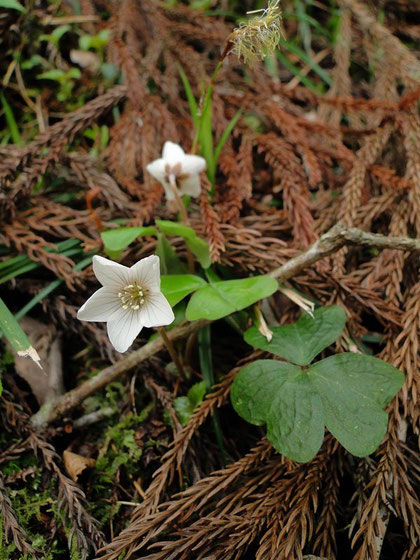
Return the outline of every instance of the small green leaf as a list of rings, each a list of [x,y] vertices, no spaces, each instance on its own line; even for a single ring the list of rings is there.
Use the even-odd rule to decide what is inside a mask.
[[[170,275],[170,276],[161,276],[161,290],[171,306],[174,306],[188,295],[205,285],[207,285],[206,281],[200,277],[193,275]]]
[[[314,318],[303,312],[297,323],[278,327],[269,327],[274,336],[270,342],[254,327],[250,328],[244,335],[245,341],[252,346],[272,353],[298,365],[308,365],[320,352],[338,339],[345,325],[346,317],[344,309],[340,305],[315,309]]]
[[[194,238],[188,239],[185,240],[187,246],[190,250],[197,258],[202,268],[206,269],[210,267],[212,263],[210,255],[209,245],[206,241],[196,235]]]
[[[166,235],[177,236],[181,237],[185,239],[190,239],[197,235],[196,234],[194,229],[188,226],[186,226],[180,223],[166,220],[156,220],[156,224],[159,229]]]
[[[187,319],[191,321],[201,318],[205,318],[211,320],[216,320],[252,305],[252,304],[273,294],[278,289],[278,284],[274,279],[267,276],[258,276],[244,279],[216,282],[200,289],[194,293],[188,304],[186,314]]]
[[[48,79],[53,80],[61,82],[64,78],[65,79],[66,74],[63,70],[59,69],[54,69],[42,73],[35,76],[39,79]]]
[[[386,432],[387,426],[387,414],[383,410],[403,385],[404,381],[404,374],[389,364],[374,357],[351,353],[342,353],[330,357],[318,362],[311,367],[308,374],[323,403],[326,425],[329,430],[351,454],[362,457],[370,454],[379,446]]]
[[[200,264],[203,268],[207,268],[211,266],[211,261],[209,247],[208,243],[204,240],[198,237],[194,229],[188,226],[175,222],[163,220],[157,220],[156,223],[160,230],[167,235],[178,236],[183,238],[187,246],[190,250],[197,258]]]
[[[127,248],[137,237],[144,236],[157,236],[157,230],[153,227],[127,227],[106,231],[101,233],[101,237],[104,244],[106,253],[112,258],[119,258],[121,252]]]
[[[174,407],[178,415],[178,417],[182,425],[185,426],[188,422],[191,415],[193,411],[191,404],[187,396],[177,397],[174,401]]]
[[[196,407],[201,403],[204,397],[206,392],[206,388],[205,384],[202,380],[201,382],[195,384],[191,387],[186,396],[177,397],[174,401],[174,407],[177,413],[181,423],[184,427],[187,424]]]
[[[26,10],[17,0],[0,0],[0,8],[13,9],[21,12],[25,14]]]
[[[199,382],[194,384],[189,390],[187,394],[188,398],[190,402],[193,406],[195,408],[202,402],[206,393],[206,385],[204,381]]]
[[[179,274],[185,274],[187,271],[185,265],[181,261],[172,247],[165,236],[165,235],[158,232],[158,240],[155,252],[160,258],[160,262],[161,274],[172,274],[176,275]]]
[[[324,434],[324,423],[320,398],[313,390],[305,372],[298,367],[294,365],[272,360],[259,360],[243,367],[233,382],[231,394],[231,401],[237,413],[243,418],[252,424],[259,425],[267,424],[267,438],[279,452],[292,459],[299,462],[308,462],[314,457],[321,446]]]

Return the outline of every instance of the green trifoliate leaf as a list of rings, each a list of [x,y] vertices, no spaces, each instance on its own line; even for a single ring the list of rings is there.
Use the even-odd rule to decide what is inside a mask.
[[[267,424],[267,437],[276,449],[288,457],[299,462],[308,462],[315,456],[321,445],[325,426],[349,452],[357,456],[367,456],[376,450],[385,435],[387,426],[387,415],[384,409],[403,384],[405,375],[389,364],[373,357],[350,353],[343,353],[325,359],[306,369],[290,364],[273,360],[259,360],[243,368],[236,377],[232,386],[231,397],[234,408],[248,422],[258,425]]]
[[[274,279],[267,276],[257,276],[255,277],[237,280],[215,282],[205,287],[201,288],[194,294],[189,302],[186,313],[187,319],[191,321],[201,318],[212,320],[216,320],[241,310],[260,300],[270,296],[277,290],[278,284]]]
[[[245,341],[252,346],[272,353],[298,365],[308,365],[320,352],[338,339],[345,325],[346,317],[344,309],[339,306],[316,308],[313,318],[306,313],[302,314],[297,323],[278,327],[269,327],[274,336],[270,342],[254,327],[250,328],[244,335]]]
[[[231,396],[232,404],[239,415],[249,422],[256,425],[267,424],[267,438],[279,452],[292,459],[299,462],[306,462],[311,460],[316,454],[322,443],[324,435],[324,422],[322,406],[319,396],[313,391],[306,372],[294,365],[272,360],[259,360],[244,367],[236,377],[232,387]]]
[[[170,276],[161,276],[161,290],[171,306],[175,306],[181,300],[191,293],[204,286],[207,285],[206,281],[200,277],[193,275],[170,275]]]
[[[327,358],[313,365],[309,371],[309,377],[323,404],[325,422],[328,429],[351,454],[362,457],[371,454],[380,444],[386,432],[388,417],[384,409],[404,384],[404,374],[389,364],[375,357],[351,353],[342,353]]]

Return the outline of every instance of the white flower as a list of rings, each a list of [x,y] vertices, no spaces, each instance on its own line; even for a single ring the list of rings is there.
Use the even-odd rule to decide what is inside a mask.
[[[205,159],[199,156],[186,154],[180,146],[167,140],[163,148],[162,158],[160,158],[147,165],[147,171],[163,185],[167,200],[174,200],[175,196],[170,182],[171,176],[174,178],[180,195],[189,195],[196,198],[200,195],[201,187],[199,174],[206,169],[206,163]]]
[[[141,260],[130,268],[114,262],[100,256],[93,256],[93,270],[102,287],[91,296],[79,310],[77,316],[82,321],[106,321],[109,339],[117,351],[124,352],[129,348],[143,327],[154,327],[167,325],[173,322],[174,316],[172,309],[160,290],[160,269],[158,256],[150,256]]]

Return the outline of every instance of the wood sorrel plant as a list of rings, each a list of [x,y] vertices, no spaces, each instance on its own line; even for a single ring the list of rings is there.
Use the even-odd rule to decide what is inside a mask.
[[[245,332],[245,341],[257,348],[270,352],[286,361],[258,360],[243,368],[234,380],[231,396],[234,408],[245,420],[257,425],[267,424],[267,437],[278,451],[298,462],[311,461],[323,442],[325,427],[355,456],[372,454],[386,433],[387,415],[384,409],[403,384],[404,375],[392,366],[376,358],[349,352],[334,355],[312,364],[314,358],[340,336],[346,321],[344,309],[335,307],[319,308],[311,315],[304,313],[295,325],[262,329],[254,310],[257,326]],[[128,228],[104,232],[102,236],[106,251],[118,255],[138,236],[149,235],[158,237],[157,253],[160,257],[162,276],[161,290],[170,306],[174,307],[187,297],[191,296],[185,308],[185,318],[191,322],[199,319],[218,320],[245,309],[276,292],[279,287],[277,281],[267,275],[235,280],[223,280],[212,269],[208,246],[188,224],[188,216],[181,200],[182,193],[197,196],[200,190],[199,173],[205,168],[204,159],[194,155],[186,155],[180,147],[167,141],[162,157],[148,166],[148,171],[162,183],[169,199],[174,198],[179,205],[183,224],[167,221],[156,221],[156,227]],[[279,0],[269,2],[268,7],[250,21],[232,32],[207,88],[203,90],[199,103],[195,99],[185,73],[180,69],[195,127],[195,135],[192,148],[193,153],[200,147],[206,162],[210,180],[214,183],[218,157],[240,114],[234,117],[214,150],[211,121],[211,94],[216,78],[226,56],[232,52],[249,65],[273,52],[281,36]],[[186,269],[167,240],[166,235],[183,238],[190,254],[195,256],[201,269],[199,274],[186,274]],[[132,297],[130,284],[127,297]],[[195,264],[188,271],[194,272]]]
[[[270,352],[286,361],[272,359],[258,360],[244,367],[235,378],[231,394],[232,404],[239,415],[252,424],[267,426],[267,438],[279,452],[298,462],[308,462],[316,455],[323,441],[325,426],[351,454],[364,457],[375,451],[386,433],[388,417],[384,409],[403,384],[404,374],[386,362],[370,356],[349,352],[333,355],[312,364],[314,358],[340,336],[346,321],[345,311],[339,305],[315,310],[314,319],[304,312],[296,324],[272,328],[272,339],[270,343],[254,326],[245,333],[244,340],[254,347]]]

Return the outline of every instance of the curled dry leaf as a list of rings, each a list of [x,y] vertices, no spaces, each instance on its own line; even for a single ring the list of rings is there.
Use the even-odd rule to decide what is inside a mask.
[[[67,450],[63,451],[63,459],[65,468],[68,474],[74,482],[77,482],[79,475],[87,468],[92,468],[95,464],[95,460],[92,458],[87,458],[80,455]]]
[[[74,49],[70,50],[70,57],[71,61],[79,66],[84,69],[87,69],[89,72],[94,73],[98,71],[100,67],[100,61],[98,56],[94,53],[89,51],[85,51]]]

